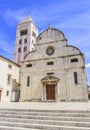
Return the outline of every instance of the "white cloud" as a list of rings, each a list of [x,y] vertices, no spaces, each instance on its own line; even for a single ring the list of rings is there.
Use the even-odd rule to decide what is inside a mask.
[[[14,26],[13,25],[15,26],[15,22],[16,23],[22,20],[25,16],[26,10],[22,9],[22,10],[13,11],[9,9],[7,9],[4,15],[4,18],[8,25]]]
[[[11,39],[9,40],[7,34],[3,32],[3,33],[0,34],[0,49],[8,53],[11,54],[13,53],[13,42],[11,41]],[[11,42],[12,42],[12,43]]]
[[[86,63],[86,68],[90,68],[90,63],[88,63],[87,65]]]
[[[56,25],[58,28],[63,27],[63,28],[76,29],[77,30],[79,28],[83,28],[88,30],[89,29],[90,31],[90,11],[87,12],[86,10],[86,12],[77,14],[75,14],[68,16],[64,16],[65,17],[64,21],[59,23]],[[63,18],[63,16],[61,17]]]

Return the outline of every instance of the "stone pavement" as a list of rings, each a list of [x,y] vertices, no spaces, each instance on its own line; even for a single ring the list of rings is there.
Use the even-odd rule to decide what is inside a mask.
[[[0,108],[5,108],[9,109],[7,108],[14,109],[34,109],[37,110],[35,109],[44,110],[88,110],[89,112],[90,108],[90,101],[86,102],[0,102]]]

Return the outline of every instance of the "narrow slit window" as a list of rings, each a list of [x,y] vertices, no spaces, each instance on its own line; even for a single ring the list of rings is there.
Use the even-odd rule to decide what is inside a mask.
[[[7,75],[7,84],[10,85],[11,83],[11,75]]]
[[[77,72],[74,72],[74,83],[77,84],[78,84],[78,77]]]
[[[30,85],[30,76],[27,76],[27,87],[31,86]]]
[[[6,91],[6,96],[9,96],[9,91]]]

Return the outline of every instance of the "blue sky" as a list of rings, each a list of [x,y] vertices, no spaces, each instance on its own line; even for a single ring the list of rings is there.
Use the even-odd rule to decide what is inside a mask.
[[[88,83],[90,86],[90,0],[11,0],[0,0],[0,55],[2,55],[10,59],[13,59],[14,46],[16,34],[16,27],[18,23],[19,22],[28,15],[28,12],[30,12],[30,15],[38,28],[39,32],[39,33],[45,29],[47,28],[48,24],[51,24],[52,27],[60,29],[65,35],[68,40],[68,44],[71,45],[78,47],[85,55],[86,62],[87,74]]]

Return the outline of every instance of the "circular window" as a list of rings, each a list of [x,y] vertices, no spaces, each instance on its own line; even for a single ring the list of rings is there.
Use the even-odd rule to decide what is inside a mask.
[[[46,53],[46,54],[51,55],[54,53],[54,48],[51,46],[47,48]]]

